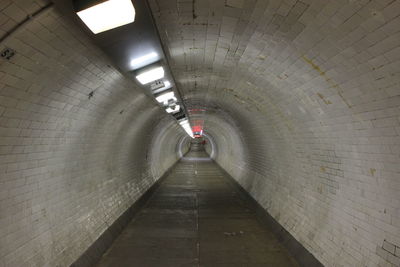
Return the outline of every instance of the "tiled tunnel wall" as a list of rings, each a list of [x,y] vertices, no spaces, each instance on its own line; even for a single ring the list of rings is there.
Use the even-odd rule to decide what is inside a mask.
[[[73,262],[178,159],[175,142],[186,135],[176,123],[159,108],[156,103],[111,65],[110,61],[89,39],[81,30],[51,8],[20,28],[0,44],[0,50],[7,46],[17,52],[10,60],[0,58],[0,266],[68,266]],[[5,34],[26,17],[48,3],[42,1],[0,1],[0,34]]]
[[[219,146],[216,161],[232,175],[288,231],[326,266],[400,266],[400,224],[400,129],[399,125],[400,105],[400,0],[336,0],[212,0],[206,1],[149,0],[164,44],[170,57],[170,64],[188,107],[196,110],[205,109],[204,127]]]
[[[206,108],[205,129],[217,146],[215,160],[228,172],[287,230],[325,266],[398,266],[400,259],[400,137],[399,118],[400,1],[396,0],[284,0],[204,0],[199,1],[149,0],[178,85],[188,108]],[[18,51],[14,57],[0,62],[0,266],[23,266],[29,263],[34,266],[68,266],[167,169],[178,159],[177,145],[185,135],[163,112],[130,81],[113,68],[108,58],[74,25],[50,9],[0,43],[0,50],[7,46]],[[0,32],[3,36],[27,15],[47,4],[45,0],[18,1],[4,0],[0,9]],[[183,149],[187,149],[187,141],[183,141]]]

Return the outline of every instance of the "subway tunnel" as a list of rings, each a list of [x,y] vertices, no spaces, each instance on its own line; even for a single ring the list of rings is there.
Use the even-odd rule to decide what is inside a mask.
[[[192,126],[201,126],[202,138],[192,138],[181,126],[119,62],[117,49],[108,49],[113,38],[117,39],[124,26],[96,36],[86,28],[71,8],[72,0],[1,0],[0,8],[0,267],[39,266],[358,266],[400,266],[400,0],[133,0],[134,7],[145,4],[153,25],[165,56],[164,60],[181,106]],[[130,38],[135,41],[145,38],[130,31]],[[143,14],[137,8],[135,25]]]

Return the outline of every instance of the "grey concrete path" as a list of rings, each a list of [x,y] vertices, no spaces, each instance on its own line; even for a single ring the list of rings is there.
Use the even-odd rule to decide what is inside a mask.
[[[196,266],[209,267],[216,266],[221,267],[252,266],[298,266],[294,260],[268,229],[259,223],[250,204],[241,198],[237,190],[229,181],[222,170],[212,161],[208,159],[205,152],[192,150],[176,166],[170,174],[162,183],[147,204],[131,222],[102,258],[97,267],[125,267],[136,266],[140,267],[153,266],[161,267]]]

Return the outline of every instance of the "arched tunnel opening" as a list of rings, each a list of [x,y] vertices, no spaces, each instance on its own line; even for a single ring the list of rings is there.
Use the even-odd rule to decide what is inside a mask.
[[[400,0],[394,0],[109,0],[1,0],[0,5],[0,267],[41,266],[325,266],[400,266]],[[104,4],[109,5],[101,14],[87,17],[82,12]],[[112,5],[119,3],[128,5],[118,11]],[[117,19],[119,24],[106,24],[110,18]]]

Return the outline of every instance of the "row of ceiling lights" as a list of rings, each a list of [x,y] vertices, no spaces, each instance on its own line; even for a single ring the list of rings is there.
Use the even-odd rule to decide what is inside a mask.
[[[177,99],[173,90],[172,89],[171,82],[165,79],[164,80],[165,72],[162,66],[155,66],[147,68],[143,68],[139,71],[137,73],[136,79],[143,85],[151,84],[151,90],[157,101],[159,103],[166,107],[166,112],[174,114],[179,112],[181,108],[179,104],[177,103]],[[142,58],[147,58],[150,56],[146,55]],[[157,57],[157,54],[154,55]]]
[[[159,64],[152,64],[144,66],[147,62],[153,62],[160,57],[156,52],[152,52],[134,59],[130,62],[133,69],[136,70],[136,78],[139,83],[144,86],[149,86],[157,102],[165,108],[166,112],[172,114],[178,121],[181,127],[186,131],[189,136],[193,138],[193,132],[188,119],[184,113],[172,88],[171,82],[164,78],[165,74],[164,67]],[[94,34],[97,34],[106,31],[134,22],[135,18],[135,9],[131,0],[74,0],[74,7],[76,12],[79,17]]]

